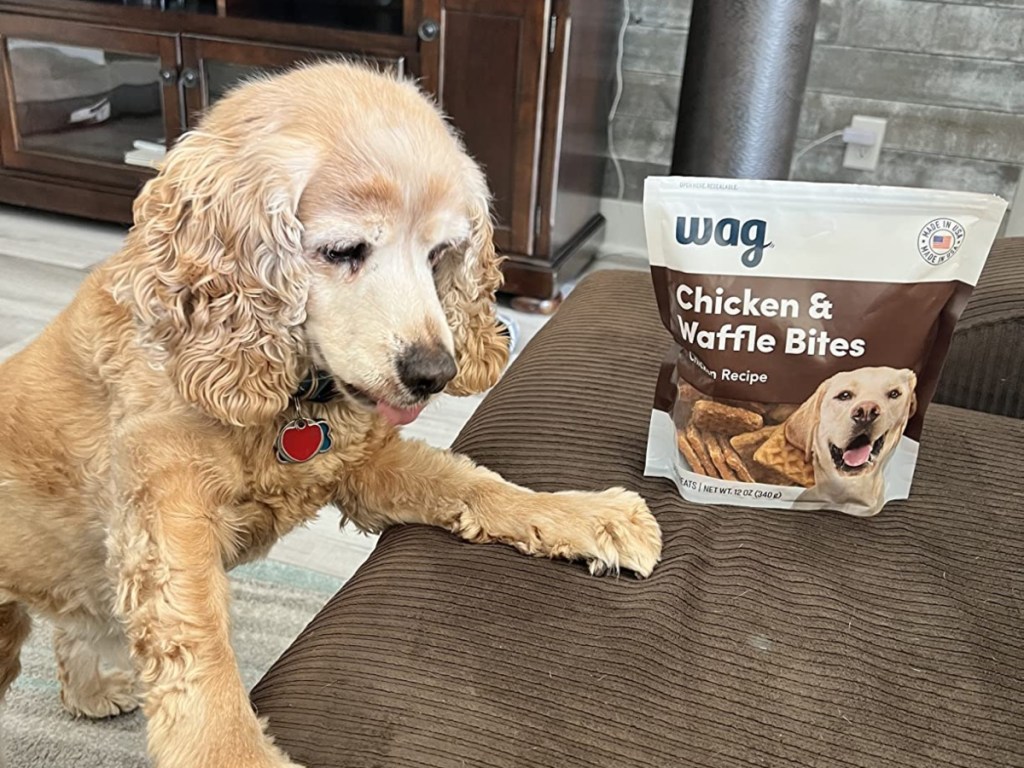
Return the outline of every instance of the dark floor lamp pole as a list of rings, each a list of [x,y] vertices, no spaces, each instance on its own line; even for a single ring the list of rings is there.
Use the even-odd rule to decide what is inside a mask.
[[[819,0],[693,0],[672,165],[672,174],[739,178],[788,179],[817,20]]]

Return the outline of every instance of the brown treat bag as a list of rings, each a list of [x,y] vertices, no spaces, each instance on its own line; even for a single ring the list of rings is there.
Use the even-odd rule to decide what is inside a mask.
[[[988,195],[862,185],[684,177],[647,177],[644,187],[644,220],[655,296],[661,321],[673,339],[659,370],[649,429],[645,475],[671,479],[683,497],[694,502],[803,510],[833,510],[855,516],[875,515],[890,501],[909,497],[926,413],[936,389],[955,325],[979,277],[1006,210],[1006,202]]]

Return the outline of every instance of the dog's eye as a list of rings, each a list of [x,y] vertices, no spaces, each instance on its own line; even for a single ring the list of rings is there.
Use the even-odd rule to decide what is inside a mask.
[[[448,243],[443,243],[438,245],[431,250],[428,256],[428,261],[432,269],[436,269],[443,254],[449,248],[450,244]]]
[[[852,399],[853,395],[849,390],[844,390],[837,395],[835,399],[842,401],[848,401]]]
[[[354,268],[361,266],[366,260],[369,254],[370,248],[368,244],[364,242],[360,242],[352,245],[341,247],[332,246],[321,248],[321,254],[327,262],[332,264],[347,265]]]
[[[893,389],[889,391],[888,396],[891,399],[896,399],[900,397],[902,393],[899,389]]]

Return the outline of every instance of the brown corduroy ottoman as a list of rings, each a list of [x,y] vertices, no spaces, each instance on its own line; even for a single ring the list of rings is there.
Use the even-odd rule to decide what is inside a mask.
[[[978,285],[958,324],[936,397],[940,402],[1002,415],[1024,418],[1024,237],[998,239],[993,247]]]
[[[665,559],[650,579],[590,577],[582,565],[529,559],[503,546],[468,545],[439,530],[415,526],[387,531],[370,559],[315,619],[255,688],[251,700],[277,740],[296,760],[313,768],[602,767],[820,766],[915,767],[1024,765],[1024,494],[1020,477],[1024,448],[1024,422],[940,405],[929,410],[913,499],[890,505],[876,518],[690,505],[666,481],[643,478],[645,438],[657,370],[669,338],[659,323],[647,274],[608,271],[583,282],[474,416],[455,447],[514,481],[540,490],[632,488],[644,495],[665,531]]]

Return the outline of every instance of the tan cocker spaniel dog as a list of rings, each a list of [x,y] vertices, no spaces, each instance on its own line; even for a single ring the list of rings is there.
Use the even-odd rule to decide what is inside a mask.
[[[122,250],[90,275],[74,302],[30,345],[0,369],[0,698],[19,671],[19,649],[28,634],[30,610],[53,620],[63,704],[73,714],[100,718],[132,710],[140,697],[148,718],[148,748],[157,768],[281,768],[294,765],[265,735],[249,704],[229,643],[228,568],[264,555],[280,537],[332,503],[365,532],[411,522],[440,526],[471,542],[504,542],[529,555],[586,560],[594,573],[624,568],[647,576],[660,557],[661,531],[639,495],[627,491],[538,493],[514,485],[464,457],[399,438],[398,430],[442,390],[458,395],[484,391],[496,382],[509,356],[492,311],[499,280],[484,176],[430,101],[412,84],[350,64],[321,64],[246,85],[216,104],[198,129],[181,139],[135,203],[135,223]]]

